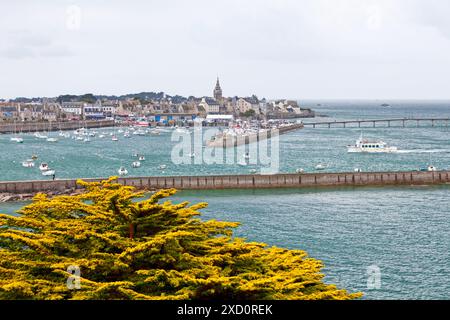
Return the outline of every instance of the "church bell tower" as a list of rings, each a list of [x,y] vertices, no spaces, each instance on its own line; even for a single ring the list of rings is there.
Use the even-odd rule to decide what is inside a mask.
[[[219,78],[217,76],[217,80],[216,85],[213,92],[213,97],[214,95],[215,100],[219,102],[222,101],[222,90],[220,86]]]

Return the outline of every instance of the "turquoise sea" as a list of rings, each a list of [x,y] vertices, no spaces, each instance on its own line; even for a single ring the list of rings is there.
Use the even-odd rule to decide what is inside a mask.
[[[209,202],[209,207],[203,210],[203,218],[236,221],[243,223],[236,231],[236,235],[278,246],[305,250],[313,257],[325,262],[326,281],[353,291],[364,291],[366,299],[450,299],[450,293],[450,186],[419,187],[294,189],[273,190],[183,191],[173,197],[173,201]],[[366,171],[393,170],[414,170],[431,162],[440,169],[450,168],[450,131],[445,125],[433,128],[427,123],[417,129],[413,123],[407,128],[363,128],[365,137],[381,139],[401,149],[403,153],[388,155],[347,155],[345,146],[354,142],[362,129],[342,129],[338,128],[306,129],[283,135],[280,140],[281,172],[292,172],[299,167],[311,172],[317,163],[328,163],[330,171],[346,171],[358,167]],[[117,168],[132,161],[131,153],[138,151],[146,156],[145,164],[140,168],[129,172],[134,175],[156,175],[248,173],[249,167],[232,166],[170,165],[170,133],[159,136],[137,137],[114,144],[109,140],[94,140],[88,144],[65,139],[55,144],[45,143],[26,136],[24,145],[11,144],[7,135],[0,136],[2,180],[42,179],[38,169],[21,168],[20,162],[34,153],[57,170],[58,177],[95,177],[116,174]],[[312,108],[335,119],[350,119],[418,117],[450,117],[450,101],[306,101]],[[381,287],[369,290],[367,269],[374,266],[380,269]],[[24,204],[18,203],[0,204],[0,211],[12,213]],[[163,174],[157,167],[161,164],[169,165]],[[391,103],[391,108],[380,107],[381,103]],[[329,118],[319,118],[314,121],[327,121]]]
[[[331,172],[354,171],[355,167],[367,171],[386,171],[415,170],[427,166],[430,162],[440,169],[450,169],[450,128],[443,123],[438,123],[433,129],[430,123],[423,123],[419,129],[414,122],[410,122],[407,128],[389,128],[385,126],[377,128],[351,128],[307,128],[280,136],[280,172],[293,173],[300,168],[311,173],[318,164],[326,164]],[[134,136],[130,139],[123,138],[123,134],[119,134],[119,142],[112,142],[110,136],[103,138],[92,138],[90,143],[62,138],[57,144],[36,139],[32,134],[24,135],[24,144],[10,142],[11,135],[0,135],[0,161],[1,167],[0,180],[32,180],[44,178],[38,168],[23,168],[20,163],[35,154],[39,156],[37,163],[46,162],[55,170],[57,178],[102,177],[116,175],[120,166],[125,166],[129,172],[129,176],[170,175],[247,174],[253,169],[260,169],[259,165],[241,166],[236,161],[234,165],[173,164],[171,160],[171,150],[178,142],[171,141],[171,129],[158,136]],[[306,119],[305,121],[328,121],[336,119],[363,119],[417,117],[450,117],[450,102],[391,102],[392,108],[380,107],[381,102],[357,102],[322,102],[320,108],[315,101],[309,103],[317,112],[331,116],[331,118]],[[368,155],[348,154],[346,146],[355,142],[362,132],[369,139],[381,139],[401,150],[398,154]],[[131,168],[134,153],[142,154],[147,158],[140,168],[135,169]],[[161,164],[168,166],[164,171],[158,169]],[[98,131],[110,133],[113,129],[109,128]],[[58,137],[58,132],[53,132],[50,136]]]

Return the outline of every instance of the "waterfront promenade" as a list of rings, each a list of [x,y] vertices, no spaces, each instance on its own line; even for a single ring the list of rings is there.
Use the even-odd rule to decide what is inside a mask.
[[[252,175],[227,175],[160,177],[127,177],[118,179],[119,183],[146,190],[152,190],[174,188],[182,190],[236,189],[296,188],[315,187],[356,186],[381,186],[404,185],[429,185],[450,184],[450,171],[428,172],[411,171],[409,172],[378,172],[356,173],[322,173],[298,174]],[[0,181],[0,193],[11,194],[32,194],[40,192],[61,193],[73,192],[81,187],[76,184],[76,179],[61,180],[17,181]],[[86,181],[99,181],[105,179],[82,179]]]
[[[86,121],[77,121],[55,122],[28,122],[6,123],[0,123],[0,133],[4,134],[11,133],[26,133],[44,131],[74,130],[82,127],[87,128],[94,128],[111,127],[115,124],[113,120],[101,120],[97,121],[91,120]]]

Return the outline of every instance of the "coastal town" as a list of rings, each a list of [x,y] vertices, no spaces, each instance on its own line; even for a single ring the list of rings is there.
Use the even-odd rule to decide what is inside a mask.
[[[164,93],[146,92],[121,96],[97,96],[92,94],[78,95],[63,95],[53,98],[17,98],[9,100],[0,100],[0,123],[31,122],[58,122],[108,120],[125,121],[146,121],[154,125],[172,125],[180,122],[187,123],[197,118],[209,119],[213,121],[220,121],[236,119],[266,120],[279,119],[311,118],[315,116],[314,111],[309,108],[301,107],[297,101],[284,99],[274,100],[259,99],[256,95],[245,97],[224,97],[218,77],[211,97],[184,97],[177,95],[171,96]]]

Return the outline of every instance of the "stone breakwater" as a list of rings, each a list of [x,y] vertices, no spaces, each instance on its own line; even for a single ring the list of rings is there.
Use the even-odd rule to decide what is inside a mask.
[[[248,144],[272,138],[279,135],[304,128],[304,126],[302,123],[292,124],[293,125],[282,126],[278,128],[268,129],[262,130],[258,132],[250,133],[243,135],[222,135],[217,137],[213,140],[207,142],[207,147],[221,147],[225,148],[236,147],[241,145]]]
[[[131,177],[119,178],[118,182],[124,185],[132,186],[144,190],[154,190],[172,188],[184,190],[238,189],[303,188],[307,187],[376,186],[389,186],[402,185],[406,186],[417,185],[435,185],[450,184],[450,171],[430,172],[420,172],[378,172],[356,173],[331,173],[251,175],[195,176],[160,177]],[[76,180],[53,180],[48,181],[6,181],[0,182],[0,198],[4,201],[22,200],[32,197],[35,193],[43,192],[51,195],[66,194],[72,194],[81,191],[81,187],[76,184]],[[82,179],[86,181],[100,181],[105,179]]]

